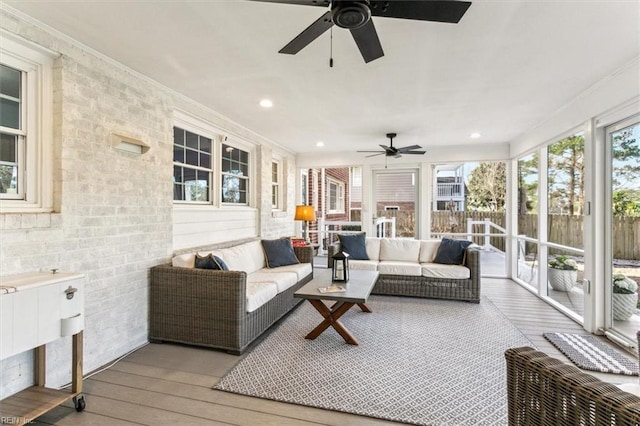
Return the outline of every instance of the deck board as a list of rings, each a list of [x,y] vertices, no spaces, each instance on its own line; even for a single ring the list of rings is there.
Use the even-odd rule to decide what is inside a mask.
[[[76,413],[70,401],[39,418],[35,424],[76,425],[206,425],[350,425],[359,426],[400,424],[392,422],[314,408],[249,397],[213,390],[213,386],[242,358],[215,350],[170,344],[149,344],[128,356],[105,371],[96,374],[85,381],[84,387],[87,403],[85,411]],[[482,293],[520,329],[538,349],[566,362],[570,362],[541,335],[545,332],[584,332],[582,327],[510,280],[483,278]],[[600,379],[615,382],[637,382],[638,378],[589,372]]]

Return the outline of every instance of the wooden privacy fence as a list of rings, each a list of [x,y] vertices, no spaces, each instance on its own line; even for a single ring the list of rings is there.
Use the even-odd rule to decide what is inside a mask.
[[[640,217],[616,216],[613,222],[613,257],[617,259],[640,260]],[[431,232],[454,233],[466,233],[467,220],[480,221],[487,219],[501,227],[506,228],[506,216],[504,212],[463,212],[433,211],[431,222]],[[580,248],[584,247],[583,237],[584,231],[583,226],[584,220],[583,216],[569,215],[548,215],[549,234],[548,241],[566,246]],[[518,215],[518,234],[538,238],[537,226],[538,216],[534,214]],[[489,243],[500,250],[504,250],[506,240],[502,237],[491,237]],[[473,233],[484,233],[484,225],[474,225]],[[485,237],[473,237],[473,241],[483,246]]]

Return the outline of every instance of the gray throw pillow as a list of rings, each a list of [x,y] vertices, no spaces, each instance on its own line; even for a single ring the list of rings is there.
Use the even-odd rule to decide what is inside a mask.
[[[277,268],[275,267],[290,265],[299,263],[294,251],[291,240],[287,238],[281,238],[283,239],[269,240],[262,240],[263,249],[265,254],[267,266],[269,268]]]
[[[472,243],[471,241],[463,240],[458,240],[443,238],[438,248],[435,258],[433,262],[441,264],[462,265],[464,262],[465,251]]]
[[[369,260],[366,250],[365,237],[365,233],[361,233],[357,234],[352,234],[338,235],[340,242],[342,251],[349,254],[349,259],[356,260]]]

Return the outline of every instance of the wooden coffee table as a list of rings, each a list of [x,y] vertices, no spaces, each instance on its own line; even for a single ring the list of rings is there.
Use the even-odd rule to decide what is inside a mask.
[[[343,338],[349,344],[358,345],[358,342],[339,320],[340,317],[356,304],[363,312],[372,313],[371,309],[365,304],[380,274],[376,271],[367,271],[351,270],[349,282],[343,283],[332,283],[331,278],[331,270],[321,272],[312,280],[294,293],[294,297],[308,300],[325,319],[309,333],[305,338],[313,340],[323,333],[329,326],[333,327]],[[326,293],[320,293],[318,288],[328,286],[333,284],[345,286],[346,292]],[[335,301],[330,307],[322,301]]]

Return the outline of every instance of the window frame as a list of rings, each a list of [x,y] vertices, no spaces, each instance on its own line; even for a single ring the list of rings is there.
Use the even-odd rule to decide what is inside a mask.
[[[219,154],[219,161],[217,162],[219,181],[218,193],[221,207],[226,206],[243,206],[250,207],[253,203],[253,180],[255,175],[253,167],[254,157],[254,149],[238,140],[228,137],[223,137],[219,145],[219,149],[217,151]],[[247,162],[246,164],[247,176],[241,176],[224,172],[222,164],[225,159],[223,155],[224,147],[225,146],[239,150],[247,154]],[[232,176],[244,180],[246,183],[246,202],[232,202],[224,201],[222,192],[224,179],[225,176]]]
[[[278,159],[274,158],[271,163],[271,190],[272,210],[283,210],[283,201],[282,180],[283,176],[282,171],[282,161]],[[275,173],[274,172],[274,167],[276,168]],[[274,175],[276,179],[274,182]]]
[[[345,214],[345,183],[336,179],[327,176],[327,212],[330,214]],[[336,195],[336,209],[331,209],[331,199],[332,195],[331,192],[331,188],[334,184],[337,188]]]
[[[53,188],[53,62],[58,54],[0,29],[1,42],[0,47],[0,63],[21,72],[21,94],[20,117],[21,122],[19,130],[5,127],[1,127],[2,133],[19,135],[18,152],[18,192],[14,194],[0,194],[0,212],[5,213],[35,213],[50,212],[54,211]]]
[[[174,137],[174,141],[173,145],[174,153],[173,165],[174,169],[174,177],[175,175],[175,167],[180,167],[195,171],[197,173],[204,173],[208,175],[208,179],[207,200],[197,200],[175,199],[175,180],[174,183],[174,195],[173,202],[178,204],[201,205],[213,205],[214,170],[215,158],[215,144],[216,136],[204,135],[203,132],[196,132],[182,127],[178,125],[173,125]],[[196,152],[199,160],[202,153],[207,154],[205,150],[200,149],[200,138],[210,139],[210,148],[208,153],[210,157],[209,163],[209,167],[204,167],[199,164],[194,164],[183,161],[183,162],[176,161],[175,154],[176,150],[175,135],[176,129],[196,135],[198,138],[198,148],[188,147],[186,140],[184,145],[178,145],[180,149],[184,149],[185,155],[184,161],[186,158],[186,152]],[[182,182],[186,190],[186,182]]]

